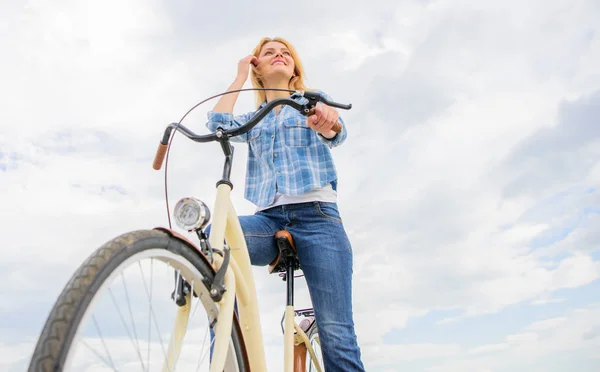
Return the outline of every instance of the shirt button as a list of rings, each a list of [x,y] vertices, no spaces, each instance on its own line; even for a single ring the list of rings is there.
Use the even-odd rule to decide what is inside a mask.
[[[275,152],[274,157],[277,157],[279,155],[276,153]]]
[[[274,133],[271,137],[271,138],[275,138],[275,137]]]
[[[277,174],[280,174],[280,171],[277,171]]]

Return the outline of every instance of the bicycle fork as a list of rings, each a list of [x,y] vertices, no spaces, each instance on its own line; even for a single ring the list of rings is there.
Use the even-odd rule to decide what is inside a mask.
[[[231,319],[234,311],[235,281],[233,273],[227,270],[230,262],[229,249],[225,248],[224,258],[216,254],[214,260],[217,264],[218,269],[211,287],[211,297],[216,301],[220,302],[222,309],[220,315],[224,315],[223,319],[229,320],[217,322],[215,332],[214,353],[211,360],[211,372],[223,370],[229,345],[227,335],[231,334],[232,324]],[[162,368],[162,372],[170,372],[174,371],[181,351],[182,341],[186,333],[191,307],[192,296],[199,297],[187,281],[182,278],[179,272],[175,272],[175,288],[171,296],[172,300],[177,304],[177,311],[166,357]],[[212,327],[215,320],[214,315],[209,314],[210,327]],[[229,287],[229,291],[224,290]]]

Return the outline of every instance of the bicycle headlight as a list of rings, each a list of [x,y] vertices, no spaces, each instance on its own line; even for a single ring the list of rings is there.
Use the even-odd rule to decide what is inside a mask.
[[[206,204],[197,198],[189,197],[185,197],[178,201],[174,209],[174,217],[177,225],[181,228],[190,231],[201,229],[210,221],[210,211]]]

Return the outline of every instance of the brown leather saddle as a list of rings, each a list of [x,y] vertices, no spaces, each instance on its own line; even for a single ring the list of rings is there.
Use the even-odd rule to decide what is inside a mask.
[[[300,268],[299,262],[297,254],[297,250],[294,243],[292,235],[287,230],[280,230],[275,235],[275,239],[278,250],[278,255],[268,266],[269,274],[278,273],[285,273],[289,265],[295,270],[301,269]]]

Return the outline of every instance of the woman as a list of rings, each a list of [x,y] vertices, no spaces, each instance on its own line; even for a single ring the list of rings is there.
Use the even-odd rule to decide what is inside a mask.
[[[256,214],[240,217],[252,264],[264,267],[274,260],[278,252],[274,238],[276,231],[287,230],[292,234],[309,291],[319,329],[325,367],[328,372],[341,371],[364,371],[353,323],[352,304],[352,248],[343,226],[337,207],[336,198],[337,175],[330,149],[343,143],[347,135],[346,126],[334,108],[319,103],[313,116],[305,117],[290,106],[278,106],[247,134],[230,139],[239,142],[246,142],[249,146],[245,197],[257,206]],[[239,61],[237,77],[227,90],[240,90],[250,75],[252,84],[255,88],[279,88],[305,91],[303,67],[293,46],[282,38],[263,38],[251,54]],[[208,116],[207,127],[213,132],[220,126],[226,129],[243,125],[255,112],[238,115],[231,114],[239,93],[223,95]],[[291,96],[287,91],[257,91],[257,109],[277,98]],[[342,130],[339,134],[330,129],[338,122],[342,124]]]

